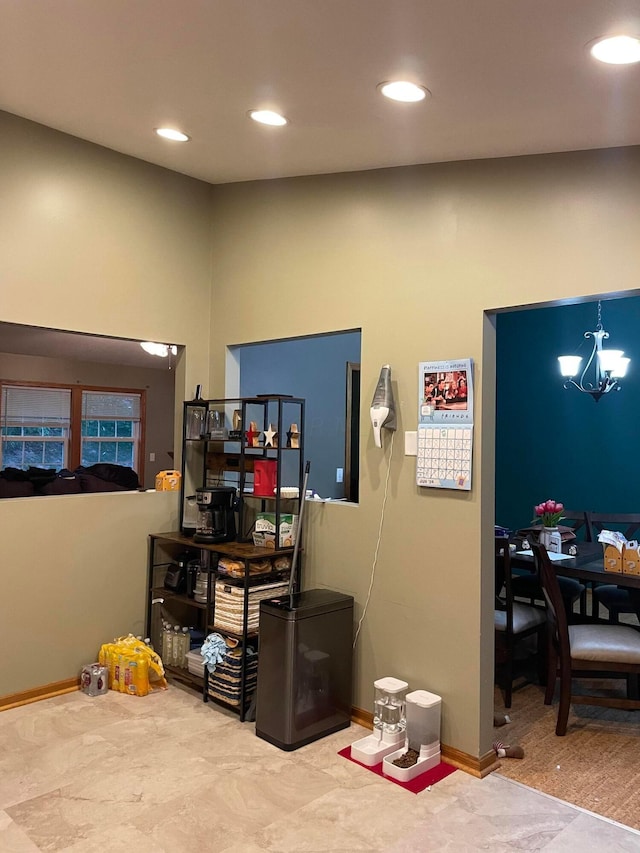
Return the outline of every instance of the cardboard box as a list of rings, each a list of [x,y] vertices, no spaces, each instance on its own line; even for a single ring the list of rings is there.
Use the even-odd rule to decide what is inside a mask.
[[[624,574],[636,575],[640,575],[640,545],[637,541],[633,541],[624,546],[622,557],[622,570]]]
[[[622,551],[610,544],[606,544],[604,547],[604,567],[605,571],[615,573],[622,573],[623,567]]]
[[[276,549],[276,520],[275,513],[258,513],[256,519],[253,536],[253,545]],[[298,516],[291,514],[280,514],[280,526],[278,544],[279,548],[295,546],[298,524]]]
[[[155,491],[177,491],[180,489],[181,473],[176,470],[167,470],[157,473],[155,481]]]

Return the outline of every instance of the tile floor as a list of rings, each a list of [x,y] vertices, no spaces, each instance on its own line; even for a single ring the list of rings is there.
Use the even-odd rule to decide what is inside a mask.
[[[422,851],[533,850],[558,851],[640,851],[640,834],[520,786],[495,774],[481,781],[459,771],[417,796],[337,755],[338,750],[367,733],[357,725],[288,754],[255,737],[254,726],[180,688],[171,689],[140,699],[113,693],[93,699],[77,692],[0,713],[0,853],[32,853],[36,851],[170,853],[217,853],[389,851],[395,853]]]

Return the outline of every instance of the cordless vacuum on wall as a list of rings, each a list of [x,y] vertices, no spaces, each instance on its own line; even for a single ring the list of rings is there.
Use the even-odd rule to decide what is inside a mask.
[[[390,365],[383,365],[380,374],[370,409],[370,415],[373,427],[375,445],[382,448],[381,431],[382,427],[394,431],[397,429],[394,399],[391,384],[391,370]]]

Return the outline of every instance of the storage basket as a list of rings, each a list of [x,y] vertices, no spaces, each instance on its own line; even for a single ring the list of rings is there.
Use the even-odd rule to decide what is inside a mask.
[[[242,656],[242,651],[239,647],[226,652],[223,660],[216,665],[214,672],[209,674],[208,691],[210,696],[237,707],[240,703]],[[247,699],[252,695],[257,683],[257,676],[258,656],[252,648],[248,647],[246,652],[245,675],[245,695]]]
[[[215,605],[214,628],[221,631],[230,631],[239,634],[243,632],[244,599],[245,591],[244,586],[234,586],[221,581],[216,581],[215,588]],[[248,591],[249,600],[248,605],[248,617],[247,632],[257,632],[259,625],[260,602],[264,599],[270,599],[286,592],[288,588],[288,583],[279,582],[250,587]]]
[[[200,652],[200,648],[189,651],[186,656],[188,671],[192,674],[202,677],[204,676],[205,661]]]

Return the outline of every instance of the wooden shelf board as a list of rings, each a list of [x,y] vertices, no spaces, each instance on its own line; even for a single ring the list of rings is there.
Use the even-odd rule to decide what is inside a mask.
[[[208,543],[194,542],[193,537],[184,535],[179,531],[170,531],[168,532],[150,534],[151,538],[161,539],[179,544],[189,549],[210,551],[215,553],[240,559],[262,559],[276,556],[292,554],[294,547],[279,548],[275,549],[255,546],[251,543],[245,542]]]
[[[206,603],[202,603],[195,600],[182,593],[176,593],[163,587],[153,587],[152,592],[153,596],[160,596],[174,600],[181,601],[188,605],[201,609],[206,609],[207,607]]]
[[[280,581],[284,583],[289,581],[289,570],[284,570],[281,572],[270,572],[266,573],[249,575],[249,590],[253,587],[258,586],[271,581],[276,582]],[[245,581],[245,577],[234,577],[221,573],[217,573],[216,580],[221,581],[232,586],[240,587],[244,587]]]
[[[203,677],[191,673],[188,669],[184,669],[170,665],[164,664],[165,676],[178,680],[202,690],[204,681]]]
[[[243,640],[243,636],[242,632],[236,632],[213,624],[207,626],[209,631],[212,631],[220,633],[242,641]],[[246,640],[256,639],[258,636],[258,631],[251,631],[246,634]]]

